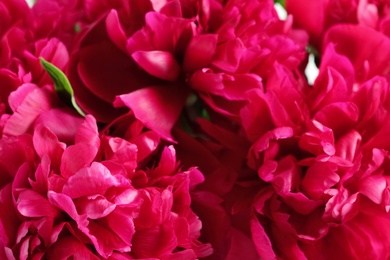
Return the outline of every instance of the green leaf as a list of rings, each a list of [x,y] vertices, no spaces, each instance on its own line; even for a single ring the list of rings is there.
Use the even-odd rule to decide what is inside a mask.
[[[274,3],[278,3],[279,4],[284,8],[285,8],[285,0],[274,0]]]
[[[61,99],[66,103],[74,107],[76,110],[80,115],[85,116],[85,114],[77,104],[74,96],[74,92],[69,81],[64,73],[57,67],[43,58],[41,56],[40,61],[41,63],[46,72],[47,72],[53,81],[55,90]]]

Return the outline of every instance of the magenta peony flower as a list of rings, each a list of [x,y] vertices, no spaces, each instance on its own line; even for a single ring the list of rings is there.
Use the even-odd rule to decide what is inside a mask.
[[[21,0],[5,0],[0,3],[0,247],[0,259],[227,259],[390,259],[390,139],[388,135],[390,125],[389,64],[390,54],[388,0],[305,1],[288,0],[285,5],[290,13],[285,20],[279,19],[272,0],[189,0],[152,1],[146,0],[38,0],[31,9]],[[303,71],[310,52],[315,53],[320,72],[314,83],[309,84]]]
[[[223,4],[213,0],[200,5],[195,1],[170,1],[166,2],[152,1],[132,1],[128,7],[126,1],[118,1],[111,5],[103,1],[85,4],[85,15],[92,23],[83,30],[77,38],[77,43],[71,51],[71,59],[66,73],[74,89],[77,103],[85,112],[93,114],[99,122],[109,122],[128,110],[112,107],[128,107],[141,122],[167,140],[172,142],[171,130],[177,121],[191,90],[198,94],[210,109],[231,119],[239,120],[239,111],[246,102],[245,92],[250,89],[262,89],[262,77],[266,78],[270,67],[275,63],[280,63],[292,70],[296,70],[305,56],[304,50],[307,40],[305,32],[291,30],[291,21],[280,21],[274,9],[272,1],[262,0],[251,3],[231,1]]]
[[[250,103],[241,112],[244,127],[248,137],[253,143],[248,155],[248,167],[258,173],[260,189],[254,195],[252,203],[251,228],[252,238],[260,257],[265,259],[282,258],[307,259],[378,259],[389,258],[390,246],[386,228],[390,221],[387,195],[388,191],[388,141],[384,134],[388,129],[388,82],[384,77],[376,76],[360,83],[355,78],[359,77],[350,60],[336,52],[334,45],[329,44],[322,59],[319,76],[311,89],[300,88],[299,83],[286,71],[276,67],[273,80],[268,80],[265,92],[252,91],[249,97]],[[237,200],[242,204],[247,202]],[[237,193],[237,189],[231,192]]]
[[[158,143],[150,146],[150,132],[141,133],[143,126],[137,121],[133,122],[132,143],[121,138],[98,134],[96,122],[92,116],[88,116],[83,120],[64,109],[43,108],[38,111],[33,102],[40,102],[51,93],[32,85],[26,85],[18,89],[15,97],[10,99],[11,106],[17,108],[11,116],[4,118],[5,125],[0,143],[0,164],[2,168],[0,187],[1,200],[0,227],[0,259],[55,258],[65,259],[71,256],[92,259],[138,259],[151,258],[168,259],[177,258],[194,259],[212,254],[211,246],[198,242],[202,225],[199,219],[190,208],[191,202],[190,190],[203,181],[203,175],[194,167],[184,172],[176,160],[175,149],[171,146],[164,147],[159,157],[157,153]],[[21,128],[15,126],[20,115],[28,119]],[[27,115],[25,111],[34,111]],[[26,94],[23,99],[21,93]]]

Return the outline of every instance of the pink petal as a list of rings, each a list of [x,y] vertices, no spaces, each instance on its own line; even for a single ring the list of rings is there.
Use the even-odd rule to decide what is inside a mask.
[[[40,156],[41,160],[45,155],[49,157],[51,162],[56,169],[59,169],[61,162],[61,158],[66,146],[64,143],[59,142],[58,138],[46,126],[38,125],[35,129],[33,137],[33,141],[34,147],[37,153]]]
[[[169,254],[173,252],[177,245],[176,239],[173,228],[169,226],[162,225],[160,226],[154,226],[150,228],[137,231],[133,237],[133,242],[132,251],[135,257],[139,258],[158,257]]]
[[[75,205],[70,197],[66,195],[61,193],[57,193],[53,191],[49,191],[48,194],[48,199],[51,204],[61,209],[69,215],[72,219],[76,221],[79,228],[87,226],[89,222],[86,215],[79,215],[78,213]]]
[[[53,64],[60,69],[63,70],[67,64],[69,60],[69,55],[66,46],[59,40],[55,38],[50,38],[44,46],[40,51],[39,56],[44,58],[46,60]]]
[[[112,203],[102,196],[98,196],[94,198],[90,198],[82,197],[80,198],[75,201],[75,205],[79,210],[78,214],[84,214],[90,219],[97,219],[105,217],[115,210],[116,206],[116,205]]]
[[[98,223],[100,222],[90,222],[87,229],[83,230],[86,234],[91,240],[97,251],[102,257],[107,258],[112,254],[114,250],[121,252],[130,252],[132,248],[131,249],[131,245],[122,240],[121,238],[107,227]],[[127,234],[130,235],[132,234]]]
[[[178,166],[176,160],[176,152],[173,146],[167,146],[169,147],[164,147],[158,166],[151,171],[150,173],[153,177],[166,176],[173,175]]]
[[[382,199],[383,193],[386,187],[387,186],[386,181],[384,176],[374,175],[368,177],[361,180],[359,187],[359,191],[375,203],[379,205],[382,201]]]
[[[263,91],[262,79],[258,75],[254,74],[246,73],[248,74],[235,74],[230,76],[226,75],[223,80],[224,89],[215,92],[215,94],[219,95],[229,100],[247,100],[247,91],[254,89]]]
[[[16,89],[22,85],[21,81],[15,73],[7,69],[1,67],[0,72],[0,80],[2,83],[2,87],[0,90],[0,101],[4,103],[8,106],[8,99],[12,91],[16,90]],[[12,110],[14,111],[14,108],[18,106],[16,103],[15,106]]]
[[[168,16],[169,17],[183,17],[182,10],[182,5],[180,1],[178,0],[175,0],[171,1],[167,1],[162,7],[159,11],[159,12]],[[162,2],[160,1],[155,1],[154,5],[156,2]],[[158,9],[154,9],[157,11],[158,11]],[[159,3],[161,4],[163,3]]]
[[[175,81],[178,77],[180,73],[180,67],[175,58],[170,52],[162,51],[135,51],[131,56],[137,63],[140,67],[153,76],[164,80],[171,81]]]
[[[324,74],[320,74],[313,86],[314,90],[309,97],[310,98],[309,105],[313,111],[315,111],[329,104],[337,102],[341,102],[347,100],[352,91],[352,86],[347,86],[345,79],[340,73],[331,67],[329,67]]]
[[[82,168],[69,178],[67,183],[63,186],[63,193],[67,195],[72,198],[78,198],[83,196],[104,195],[107,190],[112,187],[118,186],[119,184],[118,180],[110,173],[106,167],[99,163],[93,162],[91,166],[86,168]]]
[[[123,95],[117,97],[114,103],[115,106],[125,105],[133,111],[136,118],[141,121],[144,125],[157,133],[163,138],[169,141],[174,141],[170,133],[177,120],[184,105],[187,95],[187,90],[182,86],[176,86],[148,87]]]
[[[308,128],[308,132],[304,133],[299,141],[299,146],[303,149],[316,155],[324,154],[331,156],[335,154],[334,139],[333,130],[323,125],[318,122],[313,120],[312,122],[309,122]]]
[[[27,71],[30,71],[33,77],[32,81],[41,86],[47,84],[52,84],[52,80],[43,68],[38,57],[42,57],[47,61],[53,64],[61,70],[63,70],[69,59],[69,55],[66,47],[61,41],[56,38],[48,39],[42,39],[35,42],[35,54],[30,54],[29,52],[25,52],[26,62]]]
[[[20,223],[20,221],[18,221],[18,217],[19,213],[17,213],[12,196],[11,191],[11,185],[9,184],[5,186],[0,190],[0,206],[2,210],[0,212],[0,237],[1,235],[0,244],[0,251],[1,251],[2,242],[4,246],[10,245],[16,241],[16,237]],[[1,252],[0,255],[1,257]]]
[[[292,128],[288,127],[280,127],[268,132],[256,141],[253,145],[252,149],[257,152],[261,152],[264,151],[269,148],[271,140],[272,141],[282,139],[286,139],[292,137],[294,133]]]
[[[295,211],[300,214],[304,215],[309,214],[315,210],[321,205],[323,204],[323,202],[319,200],[315,200],[309,199],[306,195],[301,192],[294,193],[293,192],[284,194],[283,199],[284,202]]]
[[[64,108],[57,108],[55,109],[51,109],[48,111],[41,113],[37,119],[35,125],[41,124],[48,128],[52,132],[54,133],[61,142],[65,142],[67,144],[72,144],[76,141],[74,139],[75,133],[78,128],[83,121],[83,119],[74,111],[70,109]]]
[[[231,40],[221,44],[217,47],[215,57],[212,63],[213,65],[214,66],[223,71],[231,73],[235,73],[238,68],[243,50],[245,48],[243,43],[239,38],[235,38],[237,39]]]
[[[258,254],[259,254],[260,258],[267,259],[276,259],[276,256],[274,250],[273,252],[272,244],[269,238],[264,229],[257,219],[252,219],[250,225],[251,226],[251,230],[252,238]]]
[[[100,140],[99,136],[98,129],[95,118],[91,115],[87,115],[84,121],[77,130],[75,136],[75,142],[76,144],[80,143],[84,143],[89,144],[98,149],[100,148]]]
[[[0,181],[1,187],[6,185],[7,183],[11,183],[18,170],[20,166],[27,162],[34,162],[34,158],[36,155],[33,146],[32,138],[29,134],[16,137],[4,137],[0,139],[0,167],[2,174]]]
[[[197,186],[205,181],[205,178],[203,174],[195,167],[191,167],[188,171],[190,182],[190,187],[189,185],[190,190],[194,189]]]
[[[147,189],[140,190],[140,197],[142,198],[143,202],[141,206],[139,217],[134,220],[136,225],[137,229],[143,229],[148,228],[159,225],[169,217],[172,206],[173,200],[173,196],[171,192],[166,189],[163,195],[161,191],[154,188],[149,188]]]
[[[223,73],[214,73],[211,69],[203,68],[203,69],[195,72],[191,77],[189,82],[190,86],[196,90],[201,91],[212,93],[215,93],[215,91],[224,89],[223,80]]]
[[[310,2],[303,0],[286,0],[286,8],[289,13],[293,14],[294,18],[294,22],[298,27],[306,29],[310,35],[315,45],[321,44],[320,42],[325,23],[325,7],[326,1],[321,0],[317,1],[310,1]]]
[[[379,20],[378,9],[376,5],[374,4],[368,3],[367,0],[360,0],[358,5],[357,14],[359,24],[374,28],[376,28]]]
[[[137,208],[141,206],[142,202],[143,201],[139,199],[138,192],[136,189],[132,188],[128,187],[130,188],[121,189],[117,189],[113,191],[116,194],[112,195],[111,196],[110,192],[106,193],[106,198],[117,205],[121,205],[130,206],[130,205],[135,208]]]
[[[277,98],[284,106],[287,112],[291,118],[293,122],[297,124],[305,120],[305,118],[309,116],[309,111],[303,92],[305,90],[301,90],[298,82],[292,72],[284,66],[278,64],[274,64],[273,68],[270,74],[267,79],[266,85],[265,87],[268,92],[273,92]]]
[[[106,18],[105,24],[106,26],[106,30],[109,37],[114,44],[123,51],[126,52],[127,37],[123,29],[119,19],[117,10],[113,9],[109,12],[109,13]]]
[[[19,106],[21,106],[24,100],[30,93],[30,92],[34,91],[37,87],[35,84],[31,84],[27,83],[29,84],[24,84],[20,86],[18,86],[17,90],[9,94],[8,99],[9,104],[11,109],[15,112]]]
[[[97,153],[98,149],[94,146],[89,144],[83,143],[78,143],[67,148],[62,155],[61,166],[60,165],[61,174],[64,178],[68,178],[72,176],[81,169],[90,165],[95,157]]]
[[[185,47],[186,45],[192,37],[195,30],[194,27],[193,21],[190,19],[171,17],[165,15],[157,12],[150,12],[145,15],[146,28],[148,29],[148,41],[151,41],[154,46],[154,49],[166,51],[173,53],[176,48],[183,47],[178,45],[182,43]],[[143,48],[140,50],[144,50]]]
[[[216,51],[218,35],[214,34],[201,34],[193,37],[190,42],[185,52],[184,56],[183,67],[186,72],[192,72],[209,66],[214,55]]]
[[[336,135],[345,130],[351,129],[358,120],[359,116],[359,110],[355,104],[351,102],[337,102],[326,105],[315,114],[314,119],[324,125],[332,129]]]
[[[98,260],[99,258],[95,255],[81,242],[75,238],[70,236],[69,236],[62,238],[57,242],[53,245],[52,245],[47,253],[47,257],[50,259],[58,258],[59,259],[66,259],[70,258],[79,259],[85,259]]]
[[[24,191],[29,190],[31,191],[29,182],[29,178],[33,173],[33,171],[29,163],[25,162],[25,163],[21,165],[16,173],[16,174],[12,183],[12,191],[14,200],[16,200],[21,192]]]
[[[385,76],[389,75],[390,67],[388,63],[390,56],[390,39],[380,32],[367,27],[349,24],[341,24],[333,26],[329,29],[324,37],[323,45],[325,46],[329,42],[333,42],[338,53],[345,55],[350,59],[356,71],[356,76],[359,81],[363,81],[372,77],[375,75],[381,75]],[[382,50],[379,52],[376,50]]]
[[[37,167],[37,168],[35,172],[35,181],[31,180],[29,180],[31,186],[33,190],[38,192],[41,194],[46,194],[48,190],[48,178],[51,171],[50,163],[50,159],[48,156],[44,156],[41,161],[41,162]]]
[[[321,199],[322,196],[324,196],[324,191],[330,188],[336,184],[340,181],[340,177],[335,171],[335,169],[326,163],[317,163],[309,168],[306,173],[302,181],[302,188],[308,196],[314,199]]]
[[[118,209],[113,212],[104,219],[104,220],[109,228],[127,244],[130,245],[132,244],[132,239],[135,233],[135,228],[133,220],[125,210],[122,210]]]
[[[249,91],[248,90],[247,94],[249,102],[240,112],[240,114],[244,128],[250,140],[255,140],[267,132],[275,127],[280,127],[293,126],[291,119],[288,114],[281,102],[272,92],[267,93],[263,93],[260,89],[253,89]]]
[[[25,87],[29,89],[28,95],[21,101],[13,114],[9,118],[5,123],[3,133],[9,135],[20,135],[27,132],[32,128],[33,124],[39,115],[44,112],[55,106],[58,100],[53,94],[46,90],[36,87],[29,87],[28,85]],[[22,91],[26,88],[21,87],[14,93],[16,94],[19,90]]]
[[[16,257],[15,257],[13,252],[11,248],[5,246],[4,247],[0,241],[0,257],[3,259],[16,260]]]
[[[115,161],[122,163],[129,163],[133,165],[134,169],[135,169],[137,165],[136,160],[137,162],[137,146],[121,138],[117,137],[108,137],[108,146],[106,150],[105,151],[105,155],[107,159]]]
[[[46,216],[54,218],[58,213],[58,209],[51,204],[48,200],[39,194],[31,190],[27,190],[20,193],[17,202],[17,206],[18,210],[23,216],[28,217],[42,217]]]
[[[337,52],[335,48],[335,44],[329,43],[327,45],[321,60],[320,69],[320,74],[326,74],[327,69],[330,67],[336,70],[342,77],[345,81],[348,89],[352,89],[353,85],[356,81],[355,76],[355,71],[354,67],[349,58],[344,55]],[[323,76],[319,75],[319,78]]]
[[[346,159],[352,162],[355,160],[355,156],[357,156],[359,152],[362,139],[361,135],[360,135],[357,131],[353,130],[343,136],[337,141],[336,148],[336,155]]]
[[[383,113],[382,110],[385,109],[383,101],[387,97],[388,93],[388,83],[386,78],[380,77],[375,77],[360,85],[359,89],[357,91],[353,97],[352,100],[357,106],[359,110],[359,117],[358,128],[362,127],[369,128],[365,131],[370,131],[370,127],[366,127],[366,124],[372,123],[370,121],[381,113]],[[372,129],[371,131],[377,132],[377,130]],[[375,122],[377,119],[374,119]]]
[[[137,146],[121,138],[111,137],[107,137],[108,141],[108,144],[103,146],[105,147],[104,152],[105,159],[110,161],[110,163],[115,163],[122,166],[127,172],[124,176],[132,175],[137,167]]]
[[[158,134],[152,131],[147,131],[149,132],[145,132],[134,138],[130,141],[133,143],[137,146],[138,150],[137,157],[137,161],[139,162],[146,158],[156,149],[160,142],[160,138]]]

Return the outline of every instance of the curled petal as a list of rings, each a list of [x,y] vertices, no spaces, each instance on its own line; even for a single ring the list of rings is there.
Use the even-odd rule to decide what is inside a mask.
[[[117,106],[122,106],[124,105],[130,108],[134,113],[135,117],[143,123],[147,127],[159,134],[163,138],[169,141],[174,141],[170,133],[170,132],[178,118],[187,96],[187,90],[182,86],[177,86],[174,85],[170,86],[148,87],[127,94],[118,96],[113,104]],[[175,96],[171,94],[175,92]]]
[[[135,51],[131,56],[137,63],[140,67],[153,76],[165,80],[170,81],[174,81],[178,78],[180,71],[180,67],[175,58],[170,52],[162,51]]]
[[[123,51],[126,52],[126,48],[127,38],[119,19],[118,12],[114,9],[112,9],[106,18],[106,22],[105,24],[107,33],[112,42],[119,48]]]
[[[63,193],[67,195],[72,198],[78,198],[84,196],[100,195],[104,195],[107,190],[111,187],[119,186],[118,180],[110,173],[106,167],[99,163],[95,162],[88,168],[83,168],[70,177],[68,181],[63,188]]]

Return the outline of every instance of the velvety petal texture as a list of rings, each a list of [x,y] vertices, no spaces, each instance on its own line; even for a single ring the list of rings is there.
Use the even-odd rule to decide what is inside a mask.
[[[142,132],[134,130],[131,137],[138,140],[139,149],[144,151],[141,160],[145,162],[158,161],[157,166],[143,169],[137,158],[138,146],[121,138],[105,135],[99,136],[95,119],[89,114],[84,120],[67,114],[66,120],[77,127],[69,144],[61,142],[56,134],[56,126],[51,122],[46,126],[44,120],[37,121],[33,135],[26,133],[19,137],[5,136],[1,139],[2,151],[7,152],[0,155],[2,162],[1,194],[0,203],[4,210],[0,215],[0,230],[3,254],[8,258],[49,257],[69,256],[94,259],[109,258],[118,253],[128,258],[173,258],[185,255],[193,259],[213,253],[210,245],[199,242],[201,223],[191,208],[190,190],[203,181],[203,175],[195,168],[184,171],[176,159],[176,153],[173,146],[166,147],[160,156],[156,156],[158,145],[151,146],[146,142],[142,142]],[[57,109],[51,112],[60,116],[65,112]],[[141,173],[146,177],[144,181],[138,180]],[[141,148],[142,143],[149,147]]]
[[[282,0],[37,0],[29,7],[24,0],[0,0],[0,259],[160,259],[164,260],[211,259],[222,260],[249,259],[390,259],[390,0]],[[275,5],[286,9],[287,15],[282,18]]]

